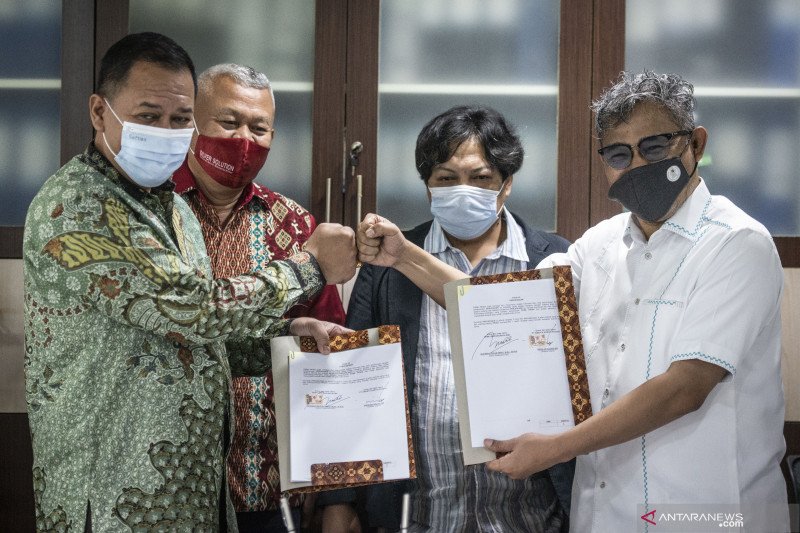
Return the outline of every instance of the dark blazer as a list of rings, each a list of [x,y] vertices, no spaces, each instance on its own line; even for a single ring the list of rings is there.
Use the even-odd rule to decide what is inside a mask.
[[[367,329],[383,325],[400,325],[408,397],[413,421],[415,373],[422,299],[423,293],[415,284],[395,269],[364,264],[353,287],[347,310],[346,326],[355,330]],[[372,525],[393,528],[399,527],[399,509],[403,488],[402,483],[373,486],[368,489],[366,506]],[[532,229],[516,215],[512,215],[524,233],[530,268],[534,268],[543,259],[552,253],[565,252],[570,243],[560,236]],[[568,514],[574,465],[574,461],[550,468],[550,474],[563,507]],[[433,221],[429,221],[403,233],[408,240],[421,247]],[[329,504],[347,500],[349,491],[340,491],[341,499],[333,494],[324,496],[322,504]]]

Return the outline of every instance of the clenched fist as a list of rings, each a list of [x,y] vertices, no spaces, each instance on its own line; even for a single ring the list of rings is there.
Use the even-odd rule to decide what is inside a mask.
[[[395,268],[435,301],[442,306],[446,305],[443,288],[445,283],[466,277],[465,273],[441,261],[407,239],[395,224],[375,214],[368,214],[359,225],[357,238],[359,258],[363,262],[378,266]]]
[[[402,233],[396,225],[386,219],[370,212],[359,225],[357,238],[358,242],[359,260],[378,266],[395,266],[403,256],[406,246],[406,240]]]
[[[305,244],[304,249],[315,257],[328,284],[344,283],[349,280],[355,275],[356,263],[356,253],[355,234],[351,228],[332,223],[321,223],[317,227]]]

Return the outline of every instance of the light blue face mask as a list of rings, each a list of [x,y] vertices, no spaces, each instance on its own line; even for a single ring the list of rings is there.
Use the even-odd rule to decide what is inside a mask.
[[[137,124],[128,121],[122,122],[106,100],[108,106],[112,113],[123,126],[119,153],[113,153],[103,131],[103,138],[109,150],[113,154],[117,164],[134,183],[143,188],[151,188],[161,186],[180,167],[186,156],[195,128],[175,129],[161,128]]]
[[[498,217],[497,200],[500,192],[467,185],[457,185],[453,186],[429,188],[431,196],[431,213],[446,233],[460,240],[471,240],[483,235],[494,224]]]

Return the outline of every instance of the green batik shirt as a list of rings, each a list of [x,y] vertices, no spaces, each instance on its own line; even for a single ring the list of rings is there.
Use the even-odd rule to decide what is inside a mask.
[[[28,210],[23,243],[25,295],[26,387],[34,455],[33,468],[37,529],[83,531],[89,502],[94,531],[162,530],[213,531],[219,528],[219,504],[225,481],[223,436],[230,405],[231,373],[262,373],[269,365],[267,349],[251,350],[226,356],[225,341],[245,337],[267,338],[288,333],[288,321],[281,318],[294,303],[316,296],[325,284],[314,257],[304,253],[270,264],[258,273],[214,281],[199,225],[188,205],[167,186],[146,193],[121,177],[92,143],[83,154],[72,159],[45,183]],[[228,501],[228,528],[237,530]]]

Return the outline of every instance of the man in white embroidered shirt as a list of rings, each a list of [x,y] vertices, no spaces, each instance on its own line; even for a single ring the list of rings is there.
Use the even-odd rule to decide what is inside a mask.
[[[664,512],[731,513],[746,531],[788,531],[787,493],[779,465],[786,446],[783,438],[784,404],[780,371],[780,302],[783,280],[780,261],[768,231],[724,197],[712,195],[696,170],[709,134],[704,127],[695,125],[693,86],[678,76],[645,72],[635,75],[626,73],[594,103],[596,129],[612,197],[629,210],[591,228],[564,253],[550,256],[538,266],[571,265],[579,301],[579,309],[594,416],[569,431],[553,437],[529,433],[508,441],[486,440],[487,448],[505,454],[488,466],[519,479],[576,456],[578,460],[572,498],[571,531],[647,531],[650,525],[672,521]],[[442,282],[463,277],[428,258],[399,237],[393,224],[369,214],[359,231],[360,260],[396,267],[442,303]]]

